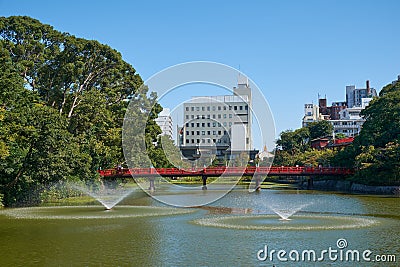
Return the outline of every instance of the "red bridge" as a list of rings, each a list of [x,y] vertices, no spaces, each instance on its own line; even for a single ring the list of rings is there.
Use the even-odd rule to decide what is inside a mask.
[[[229,176],[253,176],[254,174],[262,176],[339,176],[343,176],[353,174],[354,170],[349,168],[331,167],[208,167],[200,169],[188,170],[173,168],[137,168],[127,169],[123,168],[119,169],[113,169],[99,170],[100,175],[105,178],[144,177],[155,177],[159,176],[168,177],[181,177],[194,176],[217,177],[222,175]]]

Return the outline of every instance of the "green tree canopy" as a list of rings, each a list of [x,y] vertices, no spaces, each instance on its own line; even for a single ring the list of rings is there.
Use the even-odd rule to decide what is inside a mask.
[[[5,194],[5,201],[8,206],[23,200],[23,193],[39,185],[66,179],[92,180],[97,178],[98,167],[110,168],[125,161],[121,145],[123,120],[128,104],[126,99],[130,98],[136,114],[132,125],[141,129],[146,128],[146,143],[151,152],[160,130],[153,120],[161,110],[159,105],[155,103],[156,96],[148,93],[148,88],[142,87],[143,81],[132,66],[123,60],[120,53],[108,46],[93,40],[87,40],[57,31],[51,26],[29,17],[15,16],[11,17],[0,17],[0,180],[0,192]]]
[[[311,140],[314,139],[330,135],[332,135],[333,130],[333,126],[332,125],[329,121],[323,120],[322,121],[312,122],[307,125],[307,127],[309,130]]]

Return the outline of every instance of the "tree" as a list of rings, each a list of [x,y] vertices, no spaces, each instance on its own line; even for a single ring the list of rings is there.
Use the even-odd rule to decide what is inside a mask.
[[[336,135],[335,133],[335,138],[338,139],[342,139],[346,138],[346,135],[342,133],[337,133]]]
[[[57,31],[50,26],[28,17],[13,16],[7,18],[0,16],[0,194],[4,192],[4,201],[6,205],[13,205],[19,202],[24,202],[32,190],[46,184],[62,180],[97,180],[97,168],[113,167],[125,160],[121,146],[123,118],[128,106],[126,99],[130,98],[133,109],[129,112],[135,119],[130,122],[133,129],[146,129],[146,134],[133,135],[136,141],[148,144],[150,151],[154,150],[154,143],[160,133],[153,120],[162,109],[156,102],[156,94],[148,94],[148,87],[142,86],[143,82],[132,66],[123,60],[120,53],[108,46],[93,40],[87,40]],[[144,158],[142,154],[138,153],[132,158]]]
[[[307,127],[309,130],[311,140],[314,139],[326,136],[331,135],[333,131],[333,127],[332,125],[329,121],[323,120],[322,121],[312,122],[307,125]]]
[[[353,179],[358,182],[374,185],[399,185],[400,183],[400,120],[400,83],[386,85],[380,92],[380,98],[373,99],[368,107],[361,113],[366,119],[360,134],[356,137],[352,145],[337,154],[334,160],[334,162],[343,166],[349,166],[356,167],[357,171]]]
[[[280,137],[277,141],[277,146],[281,149],[285,151],[287,151],[293,155],[299,152],[303,152],[309,148],[309,142],[310,136],[309,129],[307,128],[301,128],[294,131],[290,130],[282,132],[280,135]]]

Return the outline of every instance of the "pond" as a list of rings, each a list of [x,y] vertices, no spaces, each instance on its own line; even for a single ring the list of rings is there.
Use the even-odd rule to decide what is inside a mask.
[[[140,190],[136,190],[111,210],[107,212],[101,205],[25,208],[0,210],[0,266],[173,266],[375,266],[400,266],[400,197],[351,195],[312,191],[282,190],[263,190],[258,193],[250,193],[243,188],[238,186],[226,196],[207,206],[196,208],[175,208],[164,205],[149,197]],[[382,259],[388,261],[393,259],[392,255],[396,256],[396,262],[376,262]],[[359,261],[351,254],[355,251],[359,252]],[[361,255],[366,251],[368,255]],[[315,256],[310,251],[315,251]]]

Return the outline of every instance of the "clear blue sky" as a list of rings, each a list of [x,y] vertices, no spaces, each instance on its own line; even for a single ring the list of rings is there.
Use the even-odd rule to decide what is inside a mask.
[[[162,69],[179,63],[196,60],[213,61],[239,68],[253,80],[261,89],[269,102],[275,118],[277,133],[287,129],[294,129],[300,127],[304,103],[316,103],[318,94],[328,96],[328,102],[345,100],[345,86],[354,84],[358,87],[365,87],[365,80],[369,79],[372,86],[379,91],[383,86],[395,79],[400,72],[400,15],[400,1],[376,0],[344,1],[305,0],[301,1],[140,1],[44,1],[0,0],[0,16],[27,15],[38,19],[44,23],[53,25],[55,29],[88,39],[95,39],[107,44],[121,52],[125,60],[132,64],[144,80]]]

